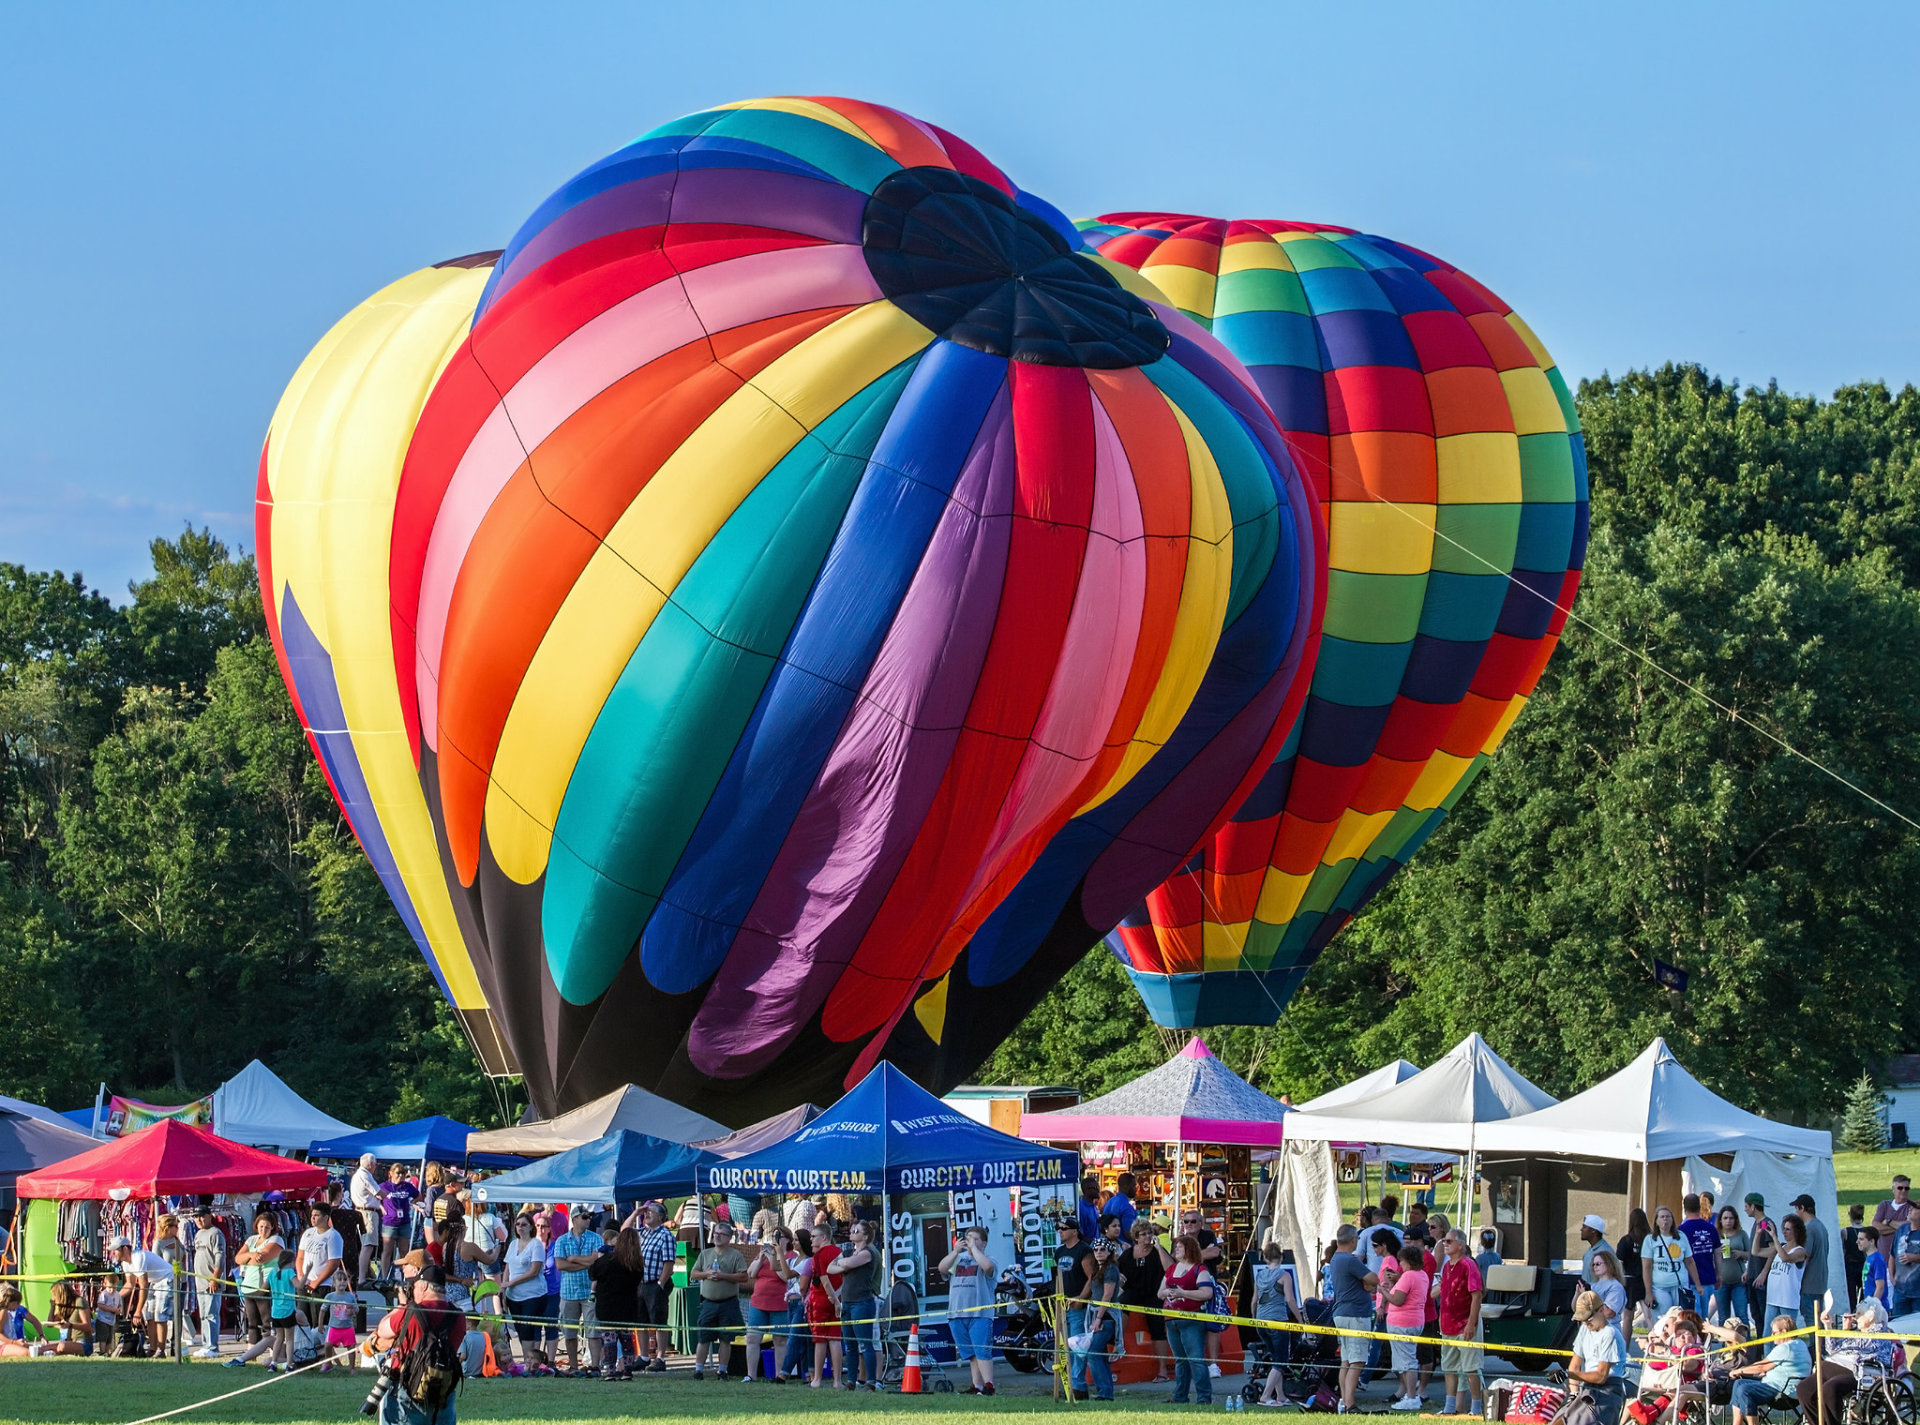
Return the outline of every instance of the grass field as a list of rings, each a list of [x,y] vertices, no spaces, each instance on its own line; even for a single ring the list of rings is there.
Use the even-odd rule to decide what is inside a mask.
[[[507,1379],[470,1383],[462,1390],[457,1409],[461,1421],[540,1421],[592,1425],[635,1419],[664,1422],[770,1422],[778,1419],[871,1417],[876,1421],[937,1414],[944,1420],[1015,1420],[1096,1410],[1102,1420],[1129,1422],[1168,1415],[1166,1384],[1120,1388],[1116,1404],[1069,1405],[1046,1396],[1046,1376],[1020,1378],[1016,1386],[1024,1392],[985,1399],[952,1394],[850,1395],[798,1386],[695,1381],[677,1373],[673,1377],[623,1383],[542,1379]],[[165,1363],[70,1359],[0,1363],[0,1424],[121,1425],[262,1381],[261,1373]],[[357,1411],[372,1380],[366,1372],[352,1378],[308,1372],[288,1378],[270,1377],[265,1388],[174,1418],[183,1425],[362,1425]],[[1213,1411],[1221,1409],[1218,1381]]]
[[[1890,1196],[1889,1186],[1892,1175],[1904,1174],[1920,1183],[1920,1147],[1871,1153],[1835,1152],[1834,1163],[1841,1209],[1856,1203],[1867,1207],[1870,1220],[1873,1207]]]

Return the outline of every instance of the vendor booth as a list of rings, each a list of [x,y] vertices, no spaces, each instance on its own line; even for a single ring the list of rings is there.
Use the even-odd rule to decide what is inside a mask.
[[[534,1157],[560,1153],[622,1130],[680,1144],[723,1137],[731,1131],[727,1126],[634,1085],[627,1085],[556,1117],[493,1130],[473,1131],[466,1146],[473,1154],[505,1154]]]
[[[1099,1175],[1104,1193],[1115,1190],[1120,1173],[1132,1173],[1137,1191],[1136,1205],[1143,1214],[1163,1215],[1171,1226],[1183,1210],[1195,1210],[1223,1248],[1221,1279],[1233,1292],[1243,1277],[1242,1264],[1257,1247],[1255,1154],[1269,1155],[1280,1145],[1285,1105],[1249,1085],[1212,1054],[1197,1034],[1169,1062],[1112,1092],[1063,1111],[1025,1116],[1022,1135],[1041,1141],[1078,1143],[1086,1170]],[[1149,1379],[1158,1366],[1146,1318],[1130,1311],[1122,1317],[1127,1356],[1114,1363],[1115,1379],[1127,1384]],[[1238,1349],[1237,1331],[1218,1348],[1229,1357]]]
[[[231,1142],[288,1152],[307,1150],[314,1141],[356,1133],[360,1130],[318,1109],[293,1090],[257,1058],[213,1092],[213,1131]]]
[[[438,1115],[311,1142],[308,1155],[315,1160],[352,1161],[369,1152],[381,1162],[467,1164],[479,1167],[518,1167],[525,1160],[520,1156],[497,1152],[469,1152],[469,1139],[475,1132],[469,1125]]]
[[[1254,1244],[1254,1151],[1279,1147],[1286,1107],[1248,1084],[1212,1054],[1197,1035],[1167,1063],[1112,1092],[1059,1112],[1026,1114],[1021,1135],[1039,1142],[1078,1144],[1086,1171],[1099,1174],[1104,1194],[1114,1192],[1119,1174],[1130,1171],[1137,1186],[1136,1205],[1141,1212],[1176,1219],[1181,1209],[1199,1210],[1204,1225],[1221,1240],[1230,1272]]]
[[[735,1195],[846,1195],[859,1212],[883,1223],[881,1238],[888,1281],[910,1287],[920,1303],[923,1346],[950,1360],[951,1340],[942,1321],[947,1282],[937,1269],[956,1231],[978,1225],[987,1231],[989,1254],[1001,1267],[1001,1281],[1026,1291],[1049,1291],[1054,1272],[1055,1222],[1073,1212],[1073,1186],[1080,1174],[1080,1157],[1071,1150],[1044,1147],[988,1128],[943,1103],[884,1060],[829,1110],[785,1140],[698,1170],[702,1192]]]
[[[308,1194],[324,1188],[328,1177],[322,1168],[224,1140],[206,1128],[169,1120],[19,1176],[15,1187],[22,1200],[31,1199],[20,1256],[22,1274],[42,1279],[27,1283],[29,1308],[44,1317],[49,1279],[73,1269],[82,1259],[103,1257],[106,1242],[122,1234],[144,1247],[151,1246],[157,1217],[182,1205],[170,1199],[263,1193]],[[230,1249],[247,1230],[234,1209],[222,1205],[216,1229],[228,1232]]]
[[[1552,1106],[1558,1101],[1513,1069],[1475,1032],[1430,1067],[1372,1095],[1313,1110],[1300,1109],[1288,1115],[1275,1208],[1277,1234],[1292,1244],[1296,1261],[1318,1261],[1341,1221],[1336,1149],[1377,1149],[1418,1157],[1421,1153],[1461,1155],[1466,1159],[1458,1175],[1462,1204],[1472,1200],[1475,1150],[1489,1126]],[[1556,1336],[1567,1328],[1571,1291],[1564,1285],[1542,1297],[1536,1319],[1521,1329],[1487,1311],[1489,1340],[1538,1344],[1538,1336]]]
[[[1485,1194],[1482,1218],[1501,1228],[1504,1254],[1533,1263],[1572,1262],[1580,1258],[1579,1221],[1590,1211],[1607,1220],[1609,1241],[1618,1239],[1630,1207],[1669,1206],[1679,1219],[1684,1192],[1713,1190],[1717,1204],[1739,1207],[1747,1191],[1760,1190],[1775,1221],[1793,1197],[1807,1192],[1830,1233],[1829,1279],[1822,1287],[1844,1302],[1846,1288],[1830,1134],[1761,1117],[1723,1100],[1691,1075],[1658,1037],[1635,1060],[1601,1082],[1561,1103],[1484,1128],[1477,1137]]]

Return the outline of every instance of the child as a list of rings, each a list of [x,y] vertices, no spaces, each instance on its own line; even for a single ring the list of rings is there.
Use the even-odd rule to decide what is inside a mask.
[[[325,1340],[327,1362],[321,1366],[321,1373],[329,1373],[333,1368],[333,1358],[337,1350],[344,1350],[346,1367],[349,1374],[355,1370],[357,1356],[355,1323],[360,1302],[351,1291],[350,1280],[343,1265],[334,1276],[333,1289],[324,1300],[326,1310],[327,1332]]]
[[[104,1357],[114,1355],[116,1333],[124,1300],[123,1279],[119,1273],[115,1273],[105,1279],[97,1292],[92,1317],[94,1344],[94,1354]]]
[[[47,1331],[25,1306],[19,1287],[10,1284],[0,1288],[0,1356],[38,1356],[46,1349]]]
[[[1857,1229],[1857,1238],[1864,1257],[1861,1272],[1860,1301],[1875,1300],[1884,1308],[1889,1305],[1889,1283],[1887,1262],[1884,1254],[1879,1250],[1880,1234],[1875,1227],[1868,1225]]]
[[[277,1265],[269,1271],[267,1279],[271,1297],[270,1307],[273,1338],[273,1355],[268,1367],[269,1371],[290,1369],[295,1327],[302,1323],[298,1305],[299,1281],[293,1267],[295,1254],[283,1247]]]

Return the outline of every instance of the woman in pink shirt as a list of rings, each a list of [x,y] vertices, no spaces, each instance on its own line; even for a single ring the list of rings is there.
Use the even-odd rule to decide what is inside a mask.
[[[1398,1274],[1389,1280],[1384,1261],[1381,1274],[1382,1300],[1388,1332],[1396,1338],[1391,1344],[1393,1368],[1399,1377],[1402,1394],[1391,1407],[1398,1411],[1418,1411],[1421,1407],[1418,1380],[1417,1344],[1425,1325],[1431,1278],[1425,1269],[1423,1248],[1408,1242],[1398,1253]]]

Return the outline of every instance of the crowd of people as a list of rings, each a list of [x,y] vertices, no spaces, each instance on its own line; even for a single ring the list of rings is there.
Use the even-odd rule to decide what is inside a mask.
[[[174,1330],[198,1333],[197,1358],[218,1359],[227,1299],[245,1342],[228,1367],[353,1369],[367,1358],[360,1323],[381,1351],[411,1340],[438,1354],[437,1324],[423,1338],[404,1313],[425,1299],[448,1324],[459,1372],[587,1376],[618,1381],[665,1372],[675,1325],[692,1336],[692,1377],[877,1391],[888,1305],[876,1201],[832,1195],[703,1205],[689,1198],[671,1222],[661,1201],[639,1203],[622,1217],[587,1206],[522,1206],[503,1215],[457,1173],[431,1163],[420,1176],[367,1159],[304,1209],[305,1227],[293,1236],[284,1205],[266,1204],[232,1252],[209,1201],[155,1221],[151,1247],[112,1238],[108,1273],[53,1283],[46,1322],[28,1312],[16,1286],[0,1287],[0,1355],[164,1353]],[[1193,1210],[1173,1222],[1141,1213],[1126,1175],[1110,1194],[1088,1177],[1075,1210],[1058,1216],[1055,1282],[1073,1396],[1111,1401],[1122,1312],[1142,1312],[1158,1375],[1176,1403],[1211,1404],[1220,1339],[1210,1319],[1247,1309],[1261,1322],[1262,1405],[1287,1405],[1280,1366],[1296,1348],[1286,1323],[1321,1320],[1340,1328],[1337,1409],[1349,1412],[1369,1371],[1391,1380],[1394,1411],[1426,1410],[1437,1379],[1442,1413],[1483,1413],[1485,1271],[1501,1261],[1494,1230],[1455,1228],[1443,1214],[1386,1196],[1341,1227],[1320,1262],[1311,1311],[1285,1252],[1272,1244],[1229,1280],[1222,1244]],[[1602,1216],[1586,1216],[1569,1380],[1650,1420],[1673,1396],[1720,1382],[1740,1425],[1771,1404],[1843,1399],[1864,1378],[1895,1363],[1893,1342],[1853,1341],[1831,1350],[1817,1374],[1801,1338],[1751,1344],[1815,1322],[1868,1332],[1920,1308],[1920,1203],[1900,1176],[1870,1219],[1856,1206],[1837,1243],[1804,1193],[1774,1217],[1759,1191],[1722,1206],[1708,1193],[1684,1195],[1680,1212],[1630,1210],[1616,1241]],[[981,1228],[958,1231],[934,1267],[948,1290],[947,1325],[971,1393],[996,1393],[992,1328],[1001,1274]],[[1844,1255],[1849,1300],[1820,1315],[1834,1252]],[[681,1322],[669,1322],[683,1242],[689,1299]],[[744,1373],[732,1374],[730,1352],[744,1336]]]

